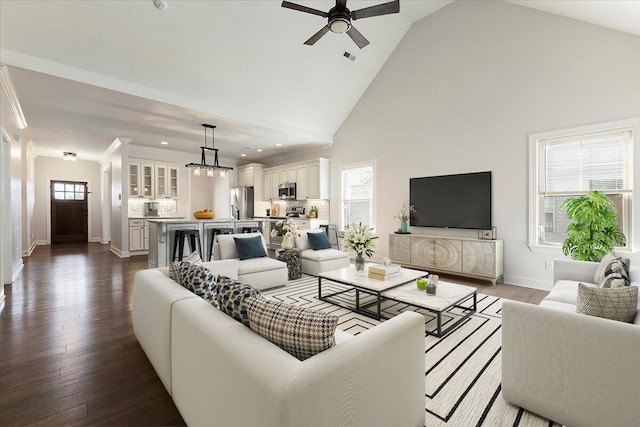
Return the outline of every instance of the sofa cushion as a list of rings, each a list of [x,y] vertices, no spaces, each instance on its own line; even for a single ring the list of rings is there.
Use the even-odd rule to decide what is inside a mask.
[[[629,272],[630,260],[627,258],[621,258],[619,257],[612,260],[605,266],[601,280],[598,283],[601,288],[616,288],[630,285]]]
[[[286,263],[267,257],[260,258],[255,258],[246,260],[238,261],[238,275],[250,274],[253,273],[281,269],[286,269],[287,267]]]
[[[216,275],[208,268],[185,262],[182,261],[180,271],[180,279],[179,283],[184,287],[203,299],[216,307],[218,307],[216,296]]]
[[[249,285],[230,279],[225,276],[220,276],[218,280],[217,296],[217,300],[220,310],[244,325],[249,327],[248,305],[247,298],[263,299],[262,293],[258,290]]]
[[[186,258],[181,261],[175,261],[170,263],[169,268],[169,277],[179,283],[179,279],[181,262],[187,262],[198,266],[203,264],[203,263],[198,252],[194,251]]]
[[[218,244],[218,248],[220,259],[233,259],[240,258],[236,247],[235,239],[238,238],[253,238],[257,235],[253,233],[244,233],[242,234],[236,234],[224,235],[218,234],[216,237]],[[265,251],[265,253],[267,249],[262,234],[259,234],[262,243]]]
[[[550,300],[545,300],[540,302],[539,306],[548,308],[561,311],[572,313],[576,313],[576,305],[567,303]]]
[[[266,252],[262,243],[262,235],[256,235],[255,237],[247,238],[242,238],[234,237],[239,259],[242,260],[265,257],[267,256]]]
[[[554,301],[576,305],[577,302],[578,286],[580,282],[571,280],[558,280],[550,292],[544,299],[546,301]],[[592,288],[596,288],[599,286],[594,283],[583,283],[584,285]]]
[[[634,286],[606,289],[592,288],[579,284],[578,291],[578,301],[576,309],[577,313],[630,323],[633,322],[637,310],[638,300],[638,288]]]
[[[302,250],[307,250],[312,248],[307,234],[314,233],[322,233],[327,234],[323,230],[315,229],[313,230],[300,230],[299,235],[296,239],[296,248]]]
[[[306,308],[262,299],[250,299],[249,304],[249,325],[252,330],[266,339],[275,344],[300,360],[304,360],[335,345],[335,331],[339,317]]]
[[[321,262],[323,261],[344,258],[349,258],[349,253],[334,249],[326,249],[318,250],[308,249],[301,252],[301,258],[317,262]]]
[[[328,238],[327,234],[324,231],[319,233],[307,233],[307,236],[312,249],[314,250],[331,249],[332,247],[331,243]]]

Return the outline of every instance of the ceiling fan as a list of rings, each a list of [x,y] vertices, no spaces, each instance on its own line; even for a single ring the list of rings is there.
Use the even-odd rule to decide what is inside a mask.
[[[357,10],[351,12],[346,6],[347,0],[336,0],[336,5],[327,12],[322,11],[286,1],[282,1],[282,7],[287,8],[328,18],[328,24],[321,29],[307,40],[304,44],[309,45],[313,45],[323,36],[330,31],[336,33],[342,33],[346,32],[361,50],[370,43],[350,22],[354,20],[395,13],[399,13],[400,9],[400,0],[395,0],[390,2],[372,6]]]

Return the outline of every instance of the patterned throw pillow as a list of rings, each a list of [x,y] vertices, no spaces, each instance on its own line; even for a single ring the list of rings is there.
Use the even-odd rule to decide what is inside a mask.
[[[236,281],[225,276],[219,276],[217,291],[217,299],[220,310],[246,326],[249,327],[248,307],[247,298],[263,298],[262,293],[258,290],[247,284]]]
[[[169,266],[169,277],[179,283],[180,267],[181,263],[184,262],[190,263],[199,266],[203,264],[198,252],[195,251],[182,261],[171,262]]]
[[[300,360],[304,360],[335,345],[335,331],[339,317],[310,309],[262,299],[251,299],[249,307],[249,318],[250,328],[255,332]]]
[[[614,258],[603,268],[602,280],[598,282],[599,288],[616,288],[630,286],[629,272],[630,260],[627,258]]]
[[[582,314],[614,320],[630,323],[633,322],[636,313],[638,300],[638,287],[634,286],[630,286],[619,288],[609,289],[591,288],[580,283],[579,285],[576,312]]]
[[[216,283],[216,276],[212,271],[205,267],[192,264],[186,262],[182,262],[180,270],[180,284],[187,289],[211,304],[215,307],[218,307],[216,295],[217,286]]]

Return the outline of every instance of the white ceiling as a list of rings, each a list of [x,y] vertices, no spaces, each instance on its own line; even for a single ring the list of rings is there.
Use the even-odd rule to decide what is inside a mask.
[[[326,23],[323,18],[279,7],[281,0],[206,1],[168,0],[168,9],[156,10],[151,0],[127,1],[23,1],[1,0],[0,5],[0,62],[11,65],[10,73],[29,125],[22,136],[33,139],[38,155],[60,156],[62,151],[75,151],[81,159],[96,160],[117,137],[132,138],[132,143],[197,153],[203,141],[202,123],[216,124],[216,145],[223,157],[238,158],[245,147],[247,162],[274,155],[276,142],[284,145],[279,151],[332,143],[333,136],[413,22],[449,4],[451,0],[401,0],[401,13],[354,21],[355,25],[372,43],[360,51],[346,34],[327,34],[312,48],[302,43]],[[604,1],[537,1],[515,0],[511,2],[640,35],[640,2]],[[326,11],[336,3],[331,0],[299,0],[300,4]],[[384,2],[380,0],[348,0],[348,6],[353,10]],[[345,49],[357,57],[355,63],[343,57]],[[160,140],[169,142],[169,146],[160,146]]]

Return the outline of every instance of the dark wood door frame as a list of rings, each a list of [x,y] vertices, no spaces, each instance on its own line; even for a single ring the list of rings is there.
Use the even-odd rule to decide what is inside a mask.
[[[88,189],[87,182],[79,181],[71,181],[51,180],[50,185],[51,213],[51,243],[80,242],[88,242]]]

